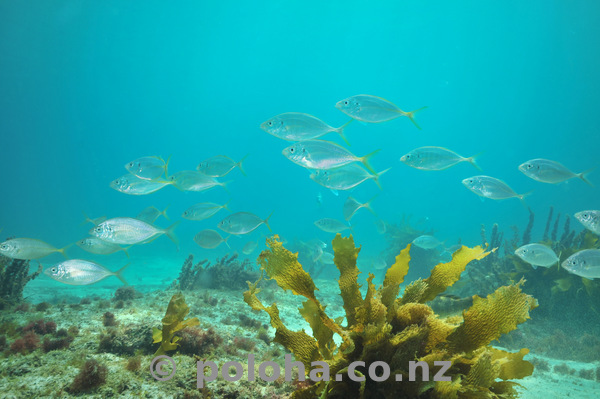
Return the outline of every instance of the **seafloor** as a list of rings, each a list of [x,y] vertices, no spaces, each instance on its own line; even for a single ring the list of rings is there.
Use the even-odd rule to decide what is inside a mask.
[[[196,360],[212,360],[220,364],[232,360],[245,364],[249,353],[255,354],[256,361],[273,360],[283,367],[285,348],[270,341],[274,334],[266,314],[253,312],[242,298],[242,290],[205,290],[183,292],[190,311],[187,317],[197,317],[205,337],[205,343],[195,355],[173,354],[177,367],[175,377],[165,382],[155,381],[148,368],[158,344],[152,344],[151,327],[160,327],[169,299],[178,291],[166,289],[172,281],[164,276],[178,274],[181,265],[171,260],[155,260],[146,263],[145,275],[131,278],[131,285],[136,292],[133,298],[115,299],[115,291],[121,286],[117,279],[108,279],[95,285],[83,287],[62,286],[41,276],[27,285],[24,294],[30,306],[14,311],[0,313],[0,336],[37,320],[54,321],[58,330],[67,329],[71,343],[67,348],[46,351],[42,348],[15,353],[9,349],[12,339],[8,340],[0,368],[0,390],[2,398],[47,398],[81,396],[103,398],[113,397],[158,398],[286,398],[296,389],[294,383],[278,380],[271,382],[225,381],[221,378],[207,384],[207,390],[196,389]],[[526,358],[537,365],[533,375],[517,382],[522,385],[522,398],[600,398],[600,361],[589,363],[560,360],[530,353]],[[277,302],[282,320],[292,330],[311,329],[297,311],[301,300],[273,285],[261,292],[263,303]],[[73,382],[83,364],[91,358],[108,367],[106,382],[98,387],[80,391],[73,390]],[[337,281],[316,279],[319,300],[327,306],[328,315],[336,317],[344,314]],[[54,339],[55,334],[40,334],[40,341]],[[46,301],[50,306],[44,310],[35,305]],[[114,319],[107,320],[106,312],[113,313]],[[139,368],[135,363],[131,358],[139,360]]]

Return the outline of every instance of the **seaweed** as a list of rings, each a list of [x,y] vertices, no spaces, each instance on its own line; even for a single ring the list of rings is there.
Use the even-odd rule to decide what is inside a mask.
[[[291,397],[352,398],[386,397],[425,398],[516,397],[515,383],[509,380],[522,378],[533,373],[533,365],[522,358],[529,352],[525,348],[513,354],[489,347],[491,341],[512,330],[529,318],[529,312],[537,306],[536,299],[520,291],[524,281],[501,288],[486,298],[475,297],[473,305],[463,313],[463,318],[440,319],[425,302],[433,299],[455,283],[469,262],[487,257],[491,253],[480,247],[470,248],[462,247],[454,253],[452,261],[437,265],[427,279],[415,281],[406,288],[403,295],[399,297],[400,287],[409,271],[410,244],[396,256],[394,264],[388,268],[382,286],[377,289],[373,283],[373,274],[368,275],[366,296],[361,295],[357,279],[360,272],[355,264],[360,248],[355,247],[352,236],[343,239],[339,233],[331,244],[335,253],[334,262],[340,274],[338,282],[344,306],[346,323],[342,325],[340,319],[333,320],[325,313],[326,309],[315,296],[316,288],[309,274],[305,272],[296,255],[285,249],[277,237],[267,240],[267,250],[263,251],[258,259],[263,275],[254,283],[248,282],[248,291],[244,292],[244,300],[252,309],[265,311],[270,317],[272,327],[276,329],[274,341],[283,345],[305,366],[305,372],[317,383],[300,387]],[[264,278],[273,279],[283,289],[306,298],[299,310],[312,329],[312,336],[303,331],[290,331],[280,318],[277,305],[264,306],[256,296],[261,290],[256,286]],[[448,361],[451,365],[445,376],[451,376],[451,381],[429,381],[425,378],[415,380],[412,365],[417,361],[423,371],[438,368],[437,361]],[[368,370],[380,362],[388,363],[392,375],[405,377],[400,385],[394,378],[382,380],[373,377]],[[353,373],[366,377],[361,381],[349,380],[351,362],[364,361]],[[325,372],[336,379],[322,378]],[[333,340],[334,336],[340,336],[340,341]]]
[[[26,284],[37,277],[43,270],[41,263],[35,273],[29,274],[29,260],[24,260],[12,259],[0,254],[0,310],[8,306],[13,306],[23,301],[23,290]]]
[[[185,299],[181,293],[174,294],[169,303],[165,316],[162,320],[162,330],[153,327],[153,343],[161,343],[154,356],[162,355],[169,351],[175,350],[178,346],[177,342],[182,338],[174,334],[186,327],[198,326],[200,321],[196,318],[186,319],[185,318],[189,311],[189,306],[185,303]]]
[[[232,255],[227,255],[217,259],[212,265],[209,260],[205,259],[195,264],[193,262],[193,255],[189,255],[183,265],[178,278],[168,289],[191,290],[195,290],[208,288],[221,289],[243,289],[247,286],[244,282],[258,278],[258,272],[254,270],[250,261],[246,259],[239,261],[237,252]]]

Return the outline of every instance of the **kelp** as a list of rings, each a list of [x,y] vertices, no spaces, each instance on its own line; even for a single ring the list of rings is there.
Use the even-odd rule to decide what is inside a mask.
[[[184,296],[180,293],[173,295],[169,303],[165,316],[162,320],[162,330],[153,327],[153,343],[161,343],[160,347],[156,350],[155,356],[161,355],[173,350],[177,349],[180,337],[173,335],[184,328],[199,325],[199,321],[197,318],[185,319],[185,317],[189,312],[189,306],[185,303]]]
[[[387,270],[382,286],[376,287],[371,273],[367,279],[367,290],[363,299],[359,289],[356,261],[360,248],[355,247],[352,236],[343,239],[339,233],[333,241],[334,262],[341,275],[338,282],[346,316],[345,326],[338,320],[332,320],[325,312],[325,308],[314,295],[316,286],[297,260],[297,255],[286,250],[276,237],[267,240],[267,249],[260,254],[259,263],[267,278],[273,278],[280,287],[307,298],[299,311],[312,328],[312,337],[303,331],[290,331],[280,319],[276,303],[266,308],[255,295],[260,291],[256,284],[248,282],[249,290],[244,293],[244,301],[254,309],[267,312],[276,331],[274,340],[291,351],[297,360],[303,362],[307,375],[315,365],[322,369],[322,361],[327,364],[330,378],[294,392],[293,398],[357,398],[380,397],[425,398],[497,398],[516,397],[515,383],[509,380],[522,378],[532,373],[533,365],[523,359],[527,348],[513,354],[489,347],[490,342],[529,318],[529,311],[538,306],[534,298],[522,292],[520,288],[524,281],[501,288],[486,298],[474,297],[472,306],[460,316],[444,319],[438,317],[427,303],[458,281],[467,264],[476,259],[484,259],[490,252],[479,247],[471,248],[463,247],[455,252],[451,261],[434,267],[429,278],[410,283],[402,296],[398,296],[410,263],[410,245],[401,251],[393,265]],[[431,376],[439,367],[434,362],[447,361],[452,364],[445,376],[451,377],[451,381],[408,380],[412,373],[411,362],[421,362],[429,368]],[[391,377],[384,381],[375,381],[368,373],[369,366],[376,362],[384,362],[390,366]],[[361,360],[366,366],[356,368],[353,374],[365,376],[365,381],[351,381],[348,375],[350,363]],[[342,338],[338,346],[333,338],[336,334]],[[403,383],[396,382],[394,376],[403,376]]]

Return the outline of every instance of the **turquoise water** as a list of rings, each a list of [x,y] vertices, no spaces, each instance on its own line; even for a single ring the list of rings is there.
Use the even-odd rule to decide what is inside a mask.
[[[360,156],[381,148],[371,162],[376,170],[392,169],[381,177],[382,190],[369,180],[350,193],[362,203],[378,193],[372,205],[380,218],[392,224],[407,215],[450,245],[460,240],[468,246],[480,244],[480,225],[497,223],[508,235],[511,225],[525,226],[529,212],[517,199],[483,201],[460,184],[462,179],[481,173],[465,162],[439,173],[411,169],[398,159],[412,149],[426,145],[445,146],[467,157],[481,152],[478,162],[485,174],[505,180],[517,193],[533,192],[525,200],[537,217],[532,240],[541,239],[548,208],[569,216],[581,210],[596,208],[600,189],[600,171],[590,175],[594,188],[576,179],[557,185],[540,183],[525,177],[516,166],[534,157],[558,160],[576,173],[598,166],[600,83],[599,75],[600,5],[587,1],[535,1],[491,2],[400,1],[178,2],[66,1],[0,2],[0,112],[2,191],[0,222],[3,236],[32,237],[63,247],[85,237],[91,225],[81,226],[83,211],[93,217],[136,216],[145,206],[168,207],[172,222],[190,205],[199,202],[229,203],[231,210],[252,212],[265,219],[272,211],[271,230],[289,241],[319,238],[328,243],[334,235],[318,230],[312,222],[325,217],[342,219],[342,206],[349,193],[334,194],[312,181],[307,171],[287,160],[280,152],[289,144],[260,130],[260,123],[282,112],[306,112],[336,127],[349,119],[333,106],[337,101],[358,93],[384,97],[406,111],[429,106],[415,117],[423,130],[418,130],[405,117],[379,124],[351,123],[345,131],[353,153]],[[228,191],[218,187],[204,193],[182,192],[171,186],[147,196],[129,196],[111,189],[108,183],[126,173],[123,164],[146,155],[171,156],[169,172],[194,169],[201,160],[220,154],[239,160],[245,155],[246,178],[236,169],[224,178]],[[231,251],[224,244],[213,250],[200,249],[192,239],[199,230],[213,228],[228,213],[223,211],[202,223],[183,220],[177,230],[181,249],[164,237],[130,250],[132,264],[125,274],[131,278],[148,273],[141,258],[173,258],[178,266],[188,254],[211,259]],[[355,240],[367,254],[376,255],[387,246],[376,232],[373,215],[362,210],[352,220]],[[114,271],[128,261],[121,253],[99,258],[72,246],[68,256],[98,260]],[[248,237],[229,239],[232,249],[239,251],[248,240],[262,240],[270,231],[263,225]],[[45,266],[62,259],[55,254],[41,260]],[[164,228],[171,223],[161,218],[156,223]],[[325,138],[342,143],[334,133]],[[578,231],[583,228],[573,220],[571,225]],[[161,279],[172,271],[161,270]]]

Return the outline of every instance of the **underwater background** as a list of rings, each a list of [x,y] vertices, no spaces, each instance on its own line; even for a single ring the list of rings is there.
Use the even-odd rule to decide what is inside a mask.
[[[448,247],[460,243],[471,247],[481,244],[481,225],[498,227],[508,237],[514,224],[523,230],[529,218],[528,206],[536,216],[531,242],[541,241],[549,209],[571,217],[571,228],[578,233],[584,229],[572,216],[578,211],[597,208],[600,191],[600,171],[589,174],[593,187],[576,178],[560,184],[544,184],[527,178],[517,166],[534,157],[557,160],[576,173],[598,167],[600,83],[600,4],[590,1],[319,1],[185,2],[62,1],[0,2],[0,129],[2,140],[1,169],[4,173],[0,217],[1,236],[38,238],[61,249],[87,236],[92,224],[82,225],[83,216],[134,217],[146,207],[168,208],[169,221],[159,218],[156,224],[163,229],[179,219],[186,208],[198,202],[227,203],[231,211],[247,211],[268,219],[272,233],[265,226],[211,250],[200,248],[192,238],[202,229],[215,229],[227,210],[201,222],[182,220],[176,230],[180,248],[164,237],[122,253],[103,256],[88,254],[75,245],[66,250],[69,257],[98,261],[112,271],[130,263],[123,276],[140,291],[164,290],[176,279],[187,256],[212,260],[241,250],[248,241],[258,241],[258,250],[245,257],[254,263],[268,235],[277,234],[291,245],[318,238],[329,245],[335,235],[319,230],[313,223],[323,217],[343,220],[342,207],[349,194],[362,203],[377,195],[371,204],[377,216],[362,210],[351,220],[354,240],[368,261],[383,255],[390,242],[376,230],[377,219],[393,225],[408,220],[421,233],[432,233]],[[337,127],[349,120],[334,104],[357,93],[381,96],[408,112],[427,105],[414,117],[423,130],[418,130],[407,117],[376,124],[351,123],[344,131],[353,153],[359,156],[381,149],[370,161],[376,171],[392,168],[379,178],[382,188],[367,180],[352,191],[335,194],[311,180],[308,171],[285,158],[281,151],[290,144],[260,130],[260,123],[283,112],[305,112]],[[127,173],[123,166],[134,159],[151,155],[170,157],[169,173],[195,169],[200,161],[221,154],[244,162],[245,176],[236,169],[222,179],[228,185],[201,192],[183,192],[170,186],[149,195],[130,196],[111,189],[110,182]],[[93,286],[71,287],[41,275],[25,287],[25,298],[32,303],[78,297],[111,295],[122,283],[111,277]],[[476,155],[483,174],[465,162],[443,171],[422,171],[405,166],[398,158],[420,146],[444,146],[466,157]],[[482,200],[460,184],[464,178],[481,174],[498,177],[520,194],[531,192],[525,199]],[[363,283],[370,270],[381,284],[383,273],[366,263],[359,280]],[[319,277],[335,284],[337,270],[330,264]],[[41,259],[44,268],[64,260],[59,253]],[[590,309],[573,307],[564,311],[576,314]],[[334,133],[324,138],[344,144]],[[427,277],[429,269],[409,277]]]

